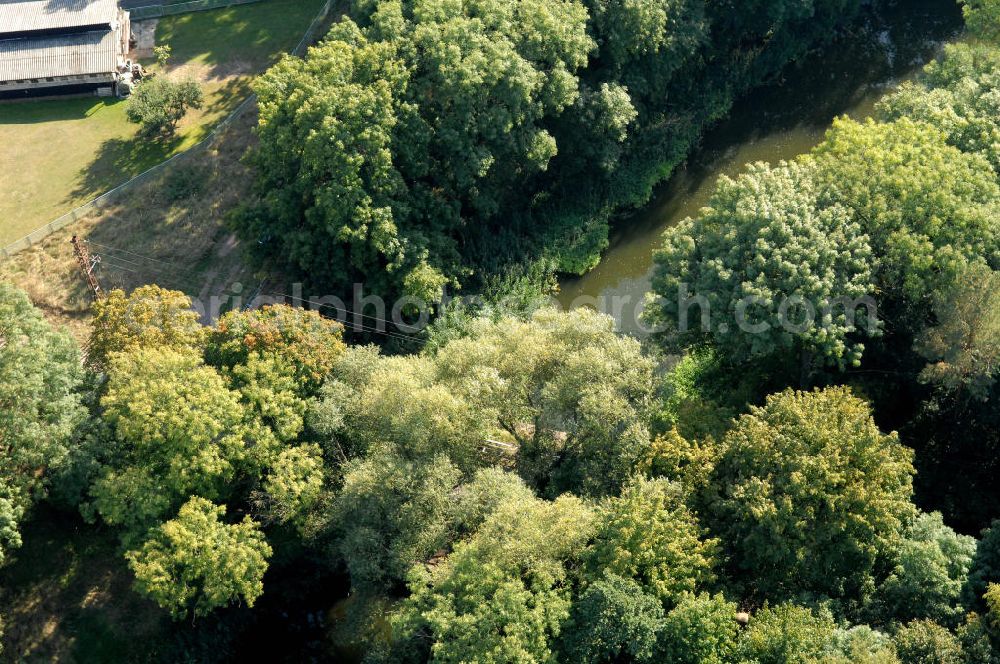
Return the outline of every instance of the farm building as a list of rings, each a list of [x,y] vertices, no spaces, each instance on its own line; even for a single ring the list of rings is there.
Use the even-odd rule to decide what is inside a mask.
[[[122,72],[128,70],[127,59],[131,35],[129,13],[119,8],[116,0],[0,0],[0,97],[5,98],[99,91],[112,94]]]

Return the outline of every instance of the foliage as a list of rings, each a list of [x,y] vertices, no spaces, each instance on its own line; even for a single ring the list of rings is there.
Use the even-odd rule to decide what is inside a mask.
[[[927,619],[949,627],[956,627],[965,613],[959,601],[976,549],[975,538],[960,535],[944,524],[941,513],[921,514],[913,523],[897,554],[897,562],[892,572],[879,589],[878,599],[886,608],[887,614],[884,619],[905,622],[914,619]]]
[[[941,292],[935,294],[934,303],[937,325],[927,328],[917,342],[917,350],[931,362],[921,373],[921,380],[938,384],[949,390],[965,389],[977,398],[988,399],[989,391],[1000,371],[1000,272],[994,271],[982,264],[966,267],[957,277],[957,282]]]
[[[551,502],[533,499],[502,504],[470,540],[458,543],[446,559],[427,568],[416,566],[409,575],[410,593],[394,623],[394,636],[402,641],[430,642],[431,660],[438,662],[480,661],[485,662],[555,662],[554,642],[570,612],[571,601],[567,565],[577,560],[591,532],[593,512],[577,498],[565,496]]]
[[[393,443],[404,456],[427,459],[444,453],[468,475],[488,461],[480,451],[489,440],[517,447],[517,463],[522,476],[541,492],[554,495],[570,490],[595,495],[610,494],[624,483],[649,445],[647,419],[653,396],[653,361],[643,355],[638,342],[615,335],[610,319],[585,310],[564,313],[542,308],[527,321],[516,318],[476,319],[465,336],[449,342],[430,355],[379,358],[365,350],[351,350],[334,369],[334,379],[324,390],[324,403],[314,416],[327,423],[324,434],[338,438],[347,457],[360,454],[379,442]]]
[[[592,583],[573,604],[571,617],[563,635],[567,661],[598,664],[611,661],[653,662],[658,633],[663,625],[664,613],[663,606],[657,598],[645,593],[641,585],[634,581],[609,572]]]
[[[307,405],[300,395],[303,390],[302,382],[296,378],[295,366],[284,356],[274,353],[261,354],[253,353],[246,358],[245,363],[221,371],[230,388],[239,395],[247,417],[254,424],[258,436],[265,438],[273,436],[282,442],[294,441],[303,431]]]
[[[172,54],[172,48],[168,43],[163,45],[155,46],[153,49],[155,59],[160,68],[165,68]]]
[[[203,616],[218,608],[240,600],[252,607],[263,591],[262,579],[272,550],[258,530],[257,524],[248,517],[235,525],[220,521],[227,509],[195,496],[181,507],[177,517],[157,527],[139,550],[129,551],[126,557],[136,577],[136,587],[178,618],[188,615]]]
[[[205,353],[206,361],[213,366],[228,368],[247,363],[253,354],[278,356],[293,367],[297,395],[312,396],[328,375],[345,348],[342,338],[343,326],[323,317],[315,311],[281,305],[270,305],[259,309],[229,312],[222,316],[207,337]]]
[[[897,657],[890,637],[867,626],[858,626],[848,629],[838,628],[834,633],[826,655],[817,661],[823,664],[903,664]]]
[[[621,496],[610,499],[599,511],[593,543],[587,555],[587,564],[594,579],[608,573],[637,582],[644,592],[658,599],[668,609],[674,607],[685,593],[695,592],[714,580],[713,571],[717,541],[703,539],[703,532],[695,517],[684,504],[681,488],[665,480],[636,479],[624,488]]]
[[[768,397],[765,407],[752,407],[725,437],[725,452],[714,473],[719,492],[714,508],[712,531],[729,547],[734,574],[747,579],[759,596],[777,600],[805,593],[840,598],[859,598],[871,592],[877,567],[897,550],[915,510],[910,502],[912,490],[912,452],[899,444],[897,436],[882,434],[872,419],[869,407],[844,387],[808,392],[787,391]]]
[[[240,464],[248,458],[242,430],[243,412],[235,394],[228,389],[222,377],[191,351],[181,351],[165,347],[154,347],[116,355],[109,366],[107,391],[101,402],[105,418],[113,428],[117,444],[104,461],[105,466],[91,490],[94,506],[107,523],[124,526],[137,534],[159,518],[177,508],[187,496],[194,494],[213,499],[221,497]]]
[[[983,598],[990,584],[1000,583],[1000,520],[993,522],[991,527],[983,531],[974,554],[966,585],[963,592],[963,599],[968,608],[982,610],[986,608]]]
[[[474,404],[480,418],[498,428],[496,435],[514,441],[518,448],[517,462],[522,475],[543,494],[555,495],[569,490],[588,495],[607,495],[622,486],[650,442],[646,424],[653,390],[653,361],[642,354],[638,342],[615,335],[611,319],[585,310],[564,313],[542,308],[529,321],[507,318],[494,321],[479,319],[469,336],[449,343],[434,356],[437,373],[451,392]]]
[[[1000,629],[1000,584],[990,583],[984,596],[988,610],[988,618],[994,629]]]
[[[834,635],[835,625],[831,616],[825,612],[816,613],[809,609],[789,604],[783,604],[775,607],[766,607],[752,616],[748,629],[742,633],[737,645],[737,661],[753,662],[757,664],[805,664],[818,660],[825,654]]]
[[[75,429],[83,423],[86,413],[82,405],[84,378],[78,349],[70,337],[51,328],[24,293],[0,282],[0,562],[7,550],[19,545],[18,523],[33,500],[44,495],[52,472],[65,462],[71,451]]]
[[[700,442],[693,442],[681,436],[676,428],[653,441],[649,454],[639,465],[639,469],[651,477],[661,477],[680,484],[688,494],[696,496],[710,489],[713,471],[723,452],[723,448],[710,439]]]
[[[342,534],[339,545],[340,554],[346,562],[353,587],[359,591],[390,590],[402,582],[411,566],[428,559],[448,543],[451,509],[450,494],[459,482],[459,472],[443,455],[424,462],[411,462],[388,451],[374,450],[367,458],[349,462],[345,469],[343,487],[335,499],[334,514]]]
[[[912,622],[902,627],[895,636],[896,649],[900,659],[908,664],[961,664],[965,661],[961,643],[945,628],[929,620],[921,620]]]
[[[889,123],[836,120],[825,141],[814,152],[818,180],[831,203],[847,207],[871,243],[873,254],[878,257],[874,272],[876,285],[884,292],[883,299],[905,305],[895,325],[915,320],[917,330],[924,317],[923,298],[952,281],[966,264],[984,261],[996,266],[1000,260],[1000,230],[993,221],[1000,196],[996,175],[984,155],[964,153],[947,143],[945,135],[930,126],[905,118]]]
[[[270,501],[270,512],[281,522],[291,522],[300,526],[304,523],[305,517],[320,501],[324,490],[325,476],[321,449],[316,445],[304,445],[281,450],[265,481],[264,489]]]
[[[346,456],[360,455],[383,443],[392,443],[402,455],[414,460],[428,460],[442,453],[469,474],[483,463],[479,451],[493,430],[488,419],[458,392],[438,378],[436,359],[418,356],[396,357],[370,357],[363,351],[350,351],[334,371],[335,380],[326,385],[324,407],[328,413],[338,412],[339,425],[331,432],[343,444],[342,449]]]
[[[878,103],[878,113],[883,120],[891,121],[905,117],[931,125],[945,134],[949,143],[965,152],[981,154],[988,159],[996,171],[1000,171],[1000,118],[993,112],[1000,89],[1000,52],[992,45],[961,42],[947,45],[941,57],[929,63],[920,79],[902,84],[899,89]]]
[[[968,29],[976,36],[985,39],[995,40],[1000,39],[1000,4],[995,0],[962,0],[963,10]]]
[[[658,655],[664,664],[723,664],[733,660],[738,636],[738,624],[736,620],[737,606],[720,595],[684,595],[667,616],[659,635]]]
[[[130,351],[141,348],[166,347],[182,350],[200,348],[203,341],[204,332],[192,307],[190,298],[182,292],[167,290],[155,285],[140,286],[127,296],[122,290],[114,290],[94,303],[90,337],[87,349],[88,363],[97,370],[106,370],[113,354]]]
[[[777,168],[757,163],[735,180],[722,177],[709,205],[699,216],[667,232],[663,248],[656,254],[653,287],[659,298],[648,316],[687,343],[707,338],[733,362],[791,352],[815,354],[827,363],[843,366],[859,364],[863,346],[854,333],[860,328],[871,334],[877,333],[875,323],[861,315],[855,320],[857,304],[870,294],[870,267],[873,252],[848,208],[838,204],[822,206],[823,189],[815,182],[813,165],[783,162]]]
[[[327,41],[303,60],[284,60],[255,86],[261,102],[261,148],[255,154],[262,200],[246,217],[245,225],[277,246],[294,265],[326,284],[345,288],[354,273],[373,277],[375,264],[385,268],[384,277],[369,286],[379,293],[437,297],[441,285],[454,279],[456,246],[450,235],[461,223],[461,208],[494,213],[509,182],[520,173],[543,171],[556,151],[554,138],[542,127],[543,121],[570,105],[577,94],[573,71],[584,64],[592,43],[586,32],[586,12],[580,4],[564,0],[554,3],[515,3],[508,0],[483,0],[467,7],[451,3],[427,3],[409,15],[390,3],[380,6],[369,28],[363,30],[348,18],[334,27]],[[423,65],[416,69],[408,62],[418,52]],[[272,187],[281,181],[281,193]]]
[[[478,470],[472,480],[458,487],[454,495],[455,505],[455,523],[458,530],[467,534],[474,533],[492,514],[500,505],[517,502],[524,502],[534,498],[534,492],[515,474],[494,467]]]
[[[22,538],[19,530],[19,526],[25,510],[23,497],[17,496],[15,491],[10,488],[5,481],[0,481],[0,562],[3,562],[8,551],[19,548],[22,544]]]
[[[261,145],[254,153],[257,197],[235,219],[236,228],[262,259],[274,260],[339,294],[359,277],[382,297],[409,295],[436,302],[443,284],[460,285],[526,261],[550,260],[556,270],[581,272],[593,266],[607,242],[611,211],[642,204],[684,158],[704,126],[722,117],[739,93],[763,81],[857,13],[858,0],[783,1],[717,5],[697,0],[476,0],[472,2],[365,0],[352,3],[351,11],[305,59],[285,59],[258,81]]]
[[[143,135],[153,138],[174,135],[178,122],[185,116],[189,109],[201,109],[204,103],[204,96],[198,83],[192,79],[174,81],[164,76],[157,76],[140,83],[127,101],[126,116],[130,122],[140,125]]]

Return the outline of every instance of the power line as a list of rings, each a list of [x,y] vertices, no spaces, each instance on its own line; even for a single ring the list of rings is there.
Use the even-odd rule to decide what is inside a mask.
[[[130,255],[140,258],[159,263],[182,271],[191,272],[191,270],[183,268],[176,264],[132,251],[125,249],[113,247],[96,242],[92,240],[86,240],[87,243],[100,248]]]

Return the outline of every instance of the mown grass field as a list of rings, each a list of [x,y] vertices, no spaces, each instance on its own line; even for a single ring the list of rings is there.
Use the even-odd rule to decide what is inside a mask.
[[[202,83],[206,97],[205,107],[183,119],[175,139],[153,142],[138,139],[136,126],[128,124],[125,115],[126,101],[91,98],[36,101],[0,104],[0,172],[5,173],[0,191],[0,246],[13,242],[55,218],[204,138],[214,125],[247,97],[251,78],[294,47],[323,4],[323,0],[269,0],[259,3],[159,19],[156,29],[156,43],[172,47],[168,76],[193,76]]]

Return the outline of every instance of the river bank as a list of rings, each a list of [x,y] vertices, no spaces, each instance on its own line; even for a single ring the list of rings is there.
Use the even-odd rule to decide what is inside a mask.
[[[621,332],[643,337],[645,331],[638,319],[650,282],[653,252],[660,246],[663,232],[687,217],[694,216],[708,203],[720,175],[736,176],[751,162],[790,160],[820,144],[831,122],[841,114],[861,119],[871,114],[877,101],[903,81],[917,75],[947,41],[957,38],[962,26],[961,9],[951,0],[919,0],[894,4],[872,15],[863,25],[838,39],[834,44],[791,66],[777,83],[757,90],[735,104],[728,118],[709,131],[685,165],[661,186],[652,202],[643,209],[616,222],[609,247],[598,266],[582,277],[563,278],[557,300],[562,307],[592,306],[615,317]]]

